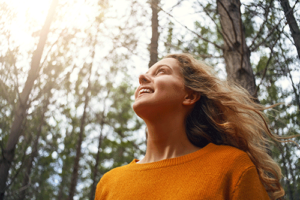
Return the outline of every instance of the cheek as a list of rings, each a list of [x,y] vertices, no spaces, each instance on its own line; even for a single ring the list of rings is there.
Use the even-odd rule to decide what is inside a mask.
[[[181,97],[184,93],[184,84],[179,80],[172,80],[167,82],[165,81],[159,82],[158,80],[157,85],[157,90],[160,95],[164,95],[166,98],[171,97]]]

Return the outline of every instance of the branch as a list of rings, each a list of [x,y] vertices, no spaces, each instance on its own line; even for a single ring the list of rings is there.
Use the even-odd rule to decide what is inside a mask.
[[[16,86],[15,89],[16,92],[18,97],[19,102],[21,98],[20,99],[19,87],[19,83],[18,79],[16,66],[14,62],[13,67],[14,65],[14,73],[16,78],[15,82],[14,80]]]
[[[248,47],[251,48],[253,46],[256,40],[259,36],[261,33],[261,32],[265,26],[266,22],[267,24],[268,19],[267,19],[271,5],[272,5],[273,0],[271,0],[269,6],[268,6],[266,11],[265,12],[265,19],[263,23],[261,25],[259,30],[256,35],[253,39],[251,45]]]
[[[12,194],[16,194],[17,192],[17,194],[23,191],[24,190],[26,190],[31,184],[31,177],[29,177],[29,181],[27,185],[24,186],[17,190],[15,190],[8,192],[7,196],[11,196]]]
[[[9,94],[7,93],[7,89],[5,89],[9,87],[0,79],[0,85],[3,91],[1,94],[1,96],[3,96],[8,100],[6,101],[10,102]]]
[[[50,47],[44,58],[43,62],[42,60],[40,67],[41,69],[40,72],[44,66],[45,62],[46,62],[47,58],[55,44],[57,44],[60,37],[61,36],[66,32],[66,29],[63,29],[59,35],[57,39]]]
[[[169,11],[170,12],[177,6],[181,4],[184,0],[178,0],[177,4],[173,5]]]
[[[249,47],[249,48],[251,52],[256,51],[256,49],[267,41],[268,37],[270,37],[274,32],[277,27],[278,29],[278,27],[283,19],[285,19],[285,16],[283,16],[279,21],[277,24],[277,25],[274,26],[265,38],[265,39],[261,41],[261,42],[257,44],[253,47],[252,48],[250,47],[254,45],[254,44]],[[295,6],[298,1],[294,4],[294,5],[287,13],[287,14],[291,12],[295,7]]]
[[[199,5],[203,8],[203,10],[206,14],[212,21],[215,25],[217,29],[218,32],[223,36],[224,40],[227,44],[228,46],[232,46],[228,43],[231,43],[232,44],[228,36],[225,32],[221,31],[218,26],[214,19],[211,17],[207,9],[205,9],[204,5],[198,0],[197,0]],[[225,36],[227,37],[224,37]]]
[[[255,90],[254,96],[257,96],[257,93],[259,88],[262,83],[264,78],[265,78],[266,72],[270,62],[273,56],[273,49],[272,47],[269,58],[264,69],[262,77],[260,82],[257,86]]]
[[[256,88],[255,91],[255,96],[257,96],[257,93],[259,88],[263,81],[263,80],[265,77],[267,70],[268,67],[273,56],[274,48],[274,47],[277,43],[280,38],[280,35],[279,35],[274,43],[270,49],[271,50],[269,58],[266,64],[265,68],[263,72],[263,75],[259,84]]]
[[[283,57],[285,61],[285,65],[288,72],[289,77],[291,81],[293,90],[295,95],[295,97],[297,104],[298,108],[298,112],[300,112],[300,99],[299,94],[293,80],[289,67],[286,56],[284,55],[286,54],[282,54]],[[281,50],[283,50],[282,48],[281,46]]]
[[[17,169],[15,174],[11,179],[11,181],[8,185],[7,183],[6,189],[10,187],[17,177],[19,173],[23,168],[25,161],[26,154],[26,150],[25,150],[21,160],[21,167],[20,165],[19,169]],[[24,129],[22,129],[22,132],[24,132]],[[31,134],[30,137],[29,142],[31,139]],[[26,147],[25,149],[27,149]]]
[[[223,49],[224,48],[219,45],[215,43],[208,40],[209,39],[204,38],[200,35],[194,31],[190,29],[185,25],[184,25],[176,19],[169,13],[167,12],[159,6],[157,6],[159,9],[172,18],[179,24],[189,31],[193,33],[198,37],[204,41],[205,41],[213,45],[219,49]]]
[[[194,56],[195,57],[199,56],[200,57],[204,59],[207,58],[223,58],[223,55],[219,56],[214,56],[210,54],[199,54],[197,55],[192,53],[180,48],[177,46],[167,42],[164,43],[166,47],[167,46],[174,48],[174,49],[182,51],[184,53],[188,53]]]
[[[286,68],[287,67],[290,80],[291,80],[292,86],[296,97],[296,101],[298,105],[298,112],[300,112],[300,102],[299,93],[298,93],[293,80],[290,70],[287,64]]]

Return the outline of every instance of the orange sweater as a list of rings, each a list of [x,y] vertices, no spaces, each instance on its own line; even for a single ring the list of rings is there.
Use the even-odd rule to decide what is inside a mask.
[[[138,160],[134,159],[130,164],[116,168],[110,171],[103,176],[97,186],[95,200],[154,200],[158,199],[165,200],[243,200],[264,200],[269,198],[258,176],[256,168],[246,153],[233,147],[221,145],[217,145],[210,143],[205,147],[193,153],[178,157],[145,164],[136,164]]]

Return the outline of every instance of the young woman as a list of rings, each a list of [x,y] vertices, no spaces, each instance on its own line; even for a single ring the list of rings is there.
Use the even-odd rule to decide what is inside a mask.
[[[187,54],[171,54],[155,64],[144,74],[139,77],[140,86],[136,89],[133,109],[145,122],[147,126],[147,148],[145,157],[141,160],[134,159],[130,164],[112,170],[103,176],[97,186],[95,200],[157,199],[168,200],[247,200],[255,200],[276,199],[283,196],[284,192],[279,182],[281,175],[280,167],[276,163],[267,153],[268,142],[265,135],[277,139],[270,132],[262,112],[266,108],[254,102],[250,95],[241,87],[230,85],[225,81],[218,79],[211,71],[209,67],[197,61],[191,56]]]

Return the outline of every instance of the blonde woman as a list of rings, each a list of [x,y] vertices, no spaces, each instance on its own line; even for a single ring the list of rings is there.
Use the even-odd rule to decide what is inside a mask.
[[[147,148],[145,156],[142,160],[135,159],[128,165],[116,168],[110,171],[103,176],[97,186],[95,200],[102,200],[156,199],[169,200],[247,200],[255,200],[276,199],[282,197],[284,193],[279,181],[281,177],[281,171],[278,165],[267,153],[268,142],[265,136],[276,138],[270,132],[263,115],[264,107],[254,102],[250,95],[243,89],[237,86],[230,86],[226,81],[222,81],[211,72],[210,68],[196,60],[188,54],[171,54],[155,64],[144,74],[140,75],[139,80],[140,85],[136,90],[133,108],[137,115],[143,119],[147,126]]]

